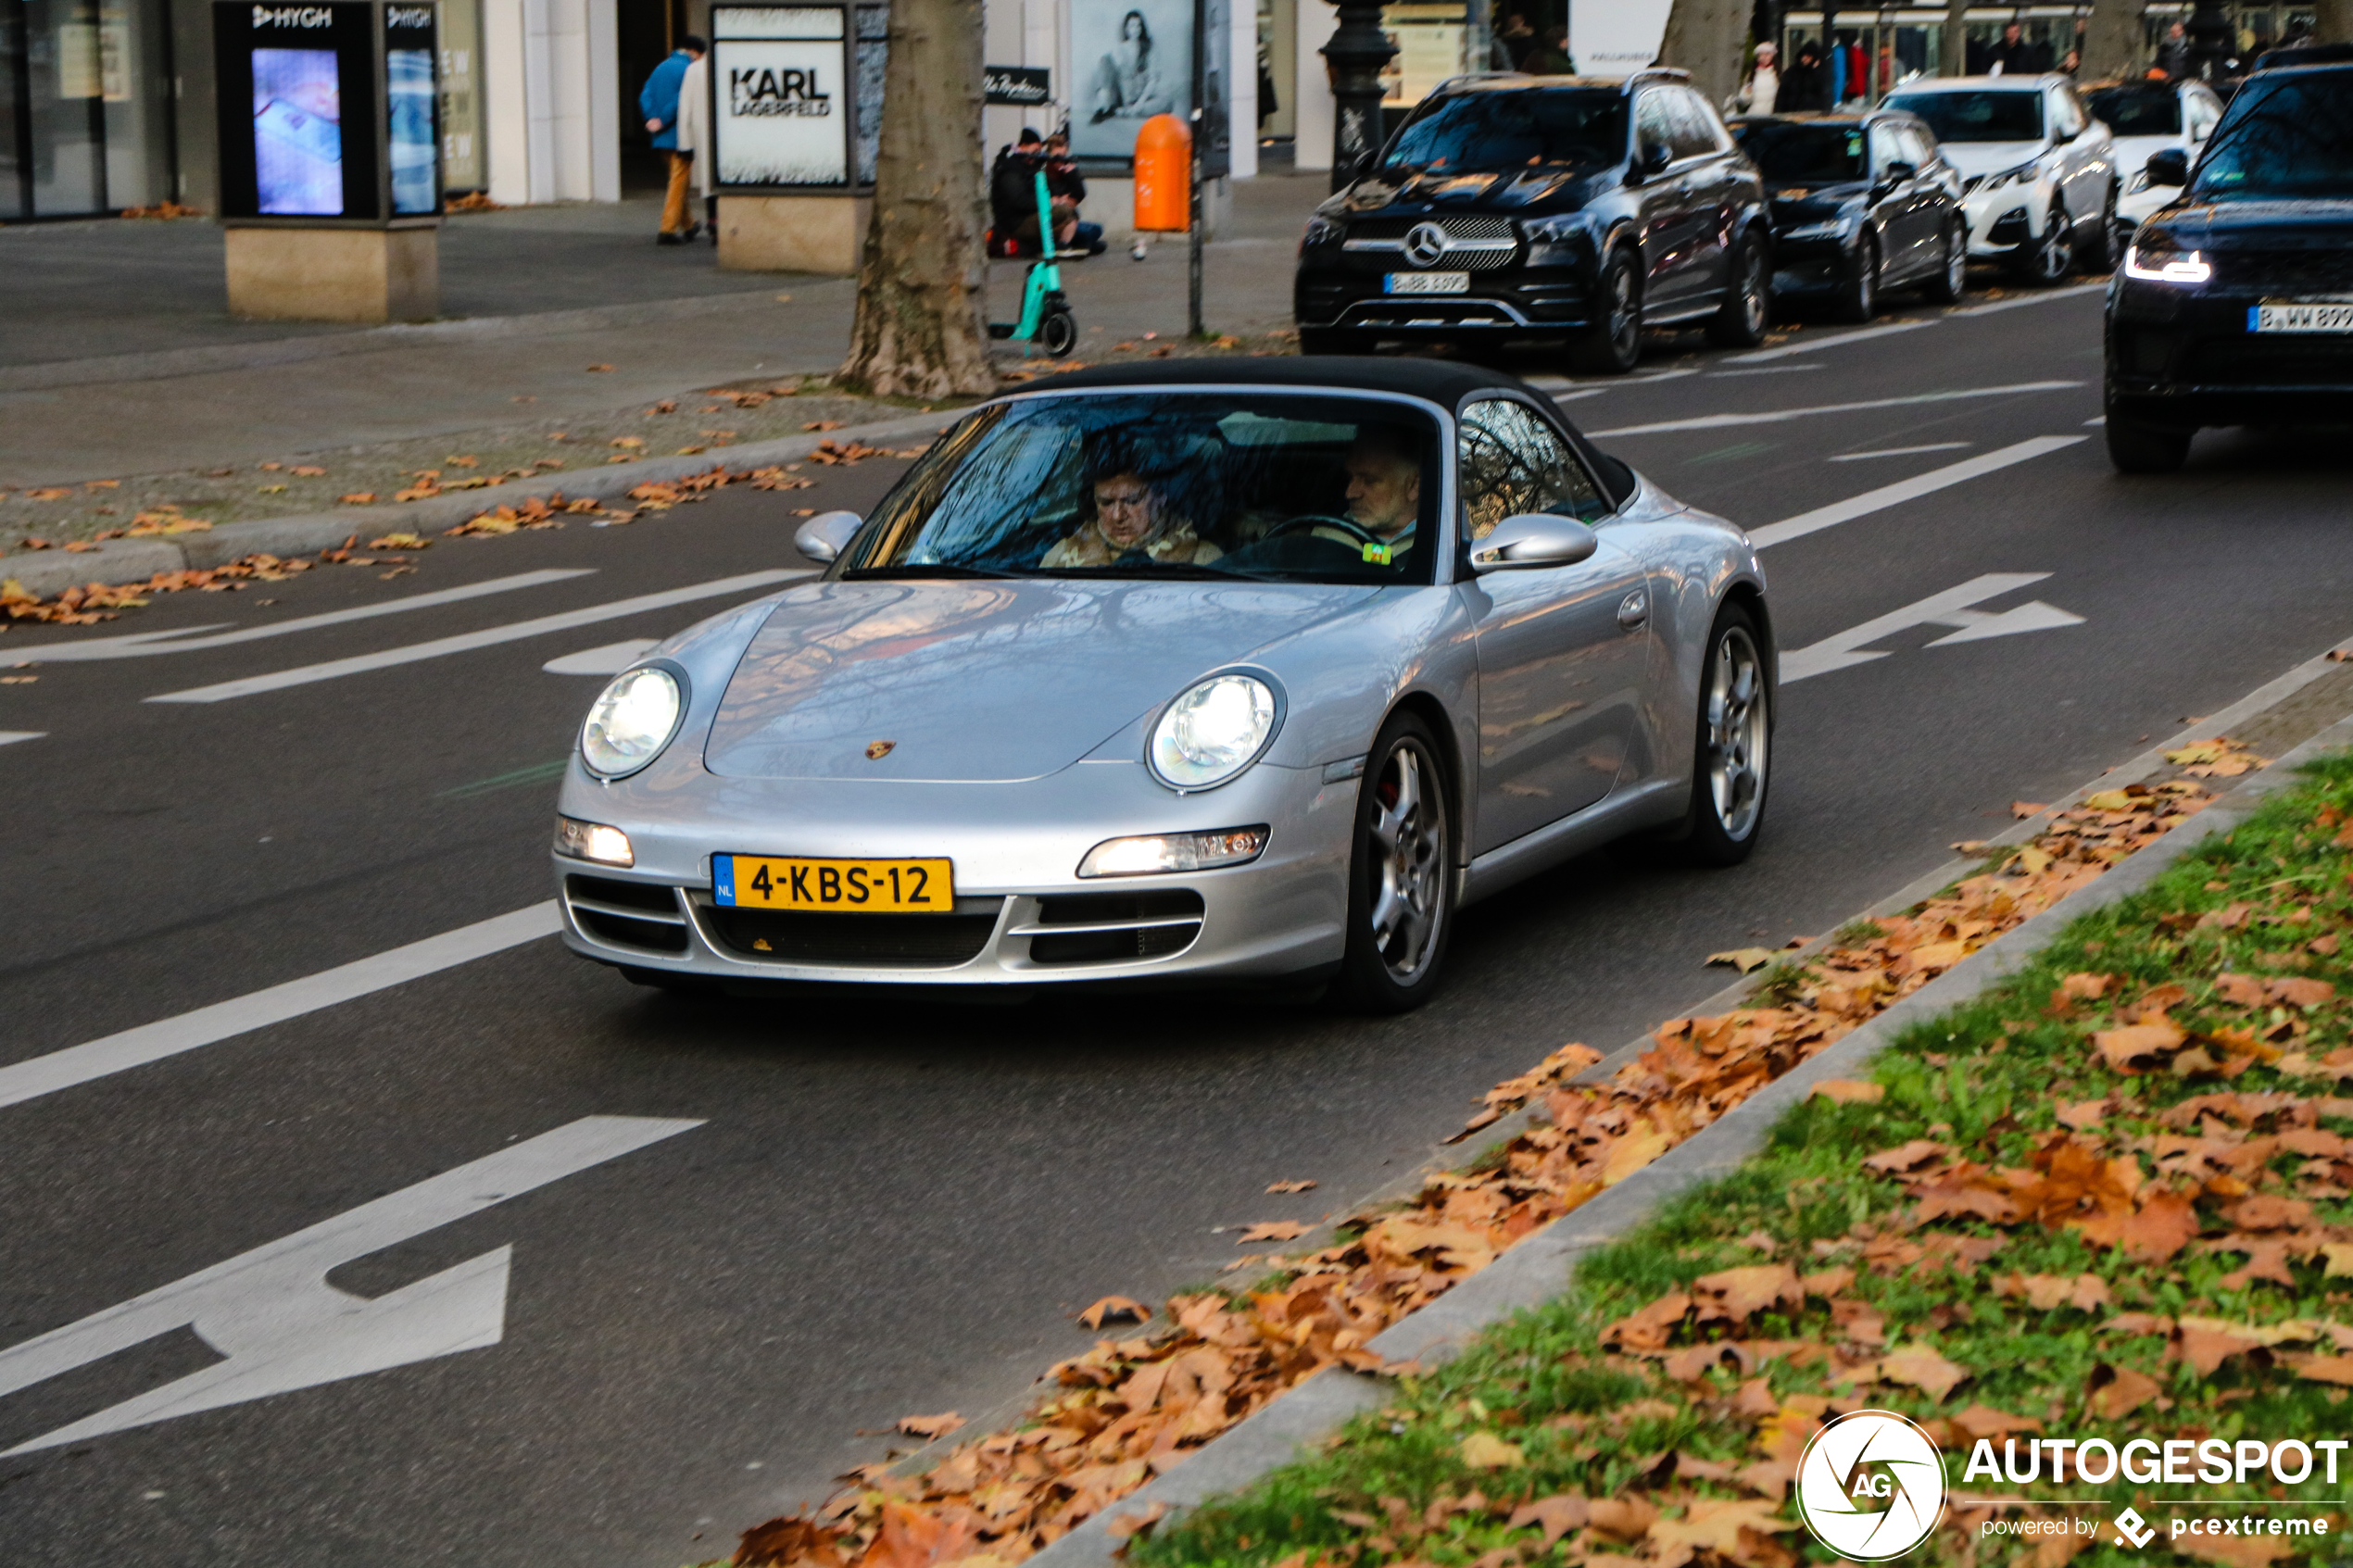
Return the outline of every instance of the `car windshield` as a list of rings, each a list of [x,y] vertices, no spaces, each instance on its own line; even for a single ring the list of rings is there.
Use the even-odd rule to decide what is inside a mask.
[[[2120,136],[2178,135],[2182,129],[2181,101],[2177,91],[2169,84],[2129,84],[2095,90],[2083,95],[2091,113],[2108,126],[2113,133]]]
[[[1993,90],[1900,94],[1888,98],[1885,107],[1911,114],[1927,122],[1940,142],[1950,143],[2020,142],[2040,140],[2044,136],[2042,94],[2035,90]]]
[[[1834,183],[1860,180],[1866,172],[1865,136],[1859,124],[1766,121],[1735,127],[1735,135],[1743,152],[1756,164],[1766,181],[1772,183]]]
[[[1611,166],[1626,156],[1628,129],[1625,94],[1615,88],[1546,88],[1453,94],[1428,104],[1396,134],[1383,158],[1383,167],[1391,169],[1503,171],[1530,167],[1592,169]]]
[[[2254,78],[2243,87],[2215,132],[2197,169],[2192,198],[2209,201],[2264,198],[2342,198],[2353,195],[2353,72],[2329,72],[2298,77]]]
[[[1436,423],[1427,411],[1397,399],[1329,394],[1207,392],[1156,388],[1135,392],[1051,395],[986,407],[957,426],[887,495],[843,558],[843,578],[954,576],[1217,578],[1381,583],[1429,583],[1441,489]]]

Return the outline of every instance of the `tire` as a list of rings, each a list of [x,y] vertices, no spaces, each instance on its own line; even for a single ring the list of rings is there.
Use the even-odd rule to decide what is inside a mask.
[[[1358,1010],[1396,1014],[1420,1006],[1435,992],[1451,936],[1455,892],[1450,787],[1438,742],[1424,721],[1408,712],[1392,717],[1371,749],[1359,791],[1349,873],[1346,947],[1337,985],[1340,997]]]
[[[2105,274],[2113,272],[2120,260],[2122,249],[2117,214],[2118,188],[2112,182],[2106,190],[2096,232],[2091,245],[2081,250],[2078,265],[2082,271]]]
[[[1302,328],[1299,329],[1300,352],[1303,355],[1332,356],[1358,355],[1371,352],[1371,342],[1359,332],[1331,328]]]
[[[1055,310],[1046,314],[1040,321],[1038,335],[1038,342],[1051,358],[1065,358],[1072,351],[1077,340],[1077,332],[1074,316],[1066,310]]]
[[[2030,283],[2048,287],[2063,283],[2075,270],[2075,250],[2072,226],[2062,202],[2056,200],[2046,220],[2046,234],[2024,252],[2018,265],[2021,276]]]
[[[2104,434],[2113,468],[2123,474],[2157,474],[2176,472],[2183,466],[2195,433],[2192,430],[2149,423],[2118,412],[2111,404],[2104,419]]]
[[[1936,270],[1926,281],[1923,291],[1925,298],[1931,303],[1943,305],[1957,304],[1963,298],[1966,289],[1968,243],[1964,222],[1957,221],[1946,225],[1944,240],[1944,251]]]
[[[1726,297],[1706,328],[1710,341],[1723,347],[1750,348],[1763,344],[1770,312],[1770,276],[1764,246],[1751,234],[1739,240],[1731,256]]]
[[[1833,312],[1835,320],[1852,324],[1869,323],[1877,317],[1881,267],[1881,262],[1875,236],[1867,231],[1859,242],[1853,275],[1844,282],[1836,297]]]
[[[1622,248],[1607,255],[1597,281],[1598,319],[1572,342],[1571,359],[1577,370],[1621,376],[1633,370],[1640,360],[1642,324],[1640,284],[1633,257]]]
[[[1672,839],[1680,859],[1699,866],[1730,867],[1746,859],[1761,835],[1768,790],[1772,695],[1767,684],[1763,639],[1750,612],[1734,603],[1721,610],[1710,633],[1704,664],[1696,724],[1691,801],[1683,822]]]

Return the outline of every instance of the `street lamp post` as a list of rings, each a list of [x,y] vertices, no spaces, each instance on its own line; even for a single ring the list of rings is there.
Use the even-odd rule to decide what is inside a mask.
[[[1381,29],[1381,6],[1374,0],[1340,0],[1338,31],[1321,51],[1331,68],[1336,109],[1331,188],[1336,192],[1350,183],[1364,165],[1377,154],[1382,143],[1381,119],[1382,89],[1378,74],[1394,53]]]

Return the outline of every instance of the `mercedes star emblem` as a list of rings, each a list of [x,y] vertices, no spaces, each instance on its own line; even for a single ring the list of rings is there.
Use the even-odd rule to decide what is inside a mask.
[[[1403,247],[1406,257],[1417,266],[1429,266],[1441,260],[1450,247],[1448,237],[1441,227],[1433,222],[1423,222],[1415,226],[1405,237]]]

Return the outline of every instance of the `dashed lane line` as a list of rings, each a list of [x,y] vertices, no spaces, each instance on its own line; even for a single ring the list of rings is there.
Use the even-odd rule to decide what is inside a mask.
[[[220,630],[218,625],[189,627],[14,648],[32,661],[48,663],[120,659],[208,649],[414,610],[430,608],[497,594],[540,586],[595,573],[596,568],[540,570],[371,604],[233,630]]]
[[[1667,433],[1786,421],[1798,419],[1944,402],[2081,389],[2084,382],[2052,380],[1988,387],[1948,390],[1831,405],[1748,412],[1713,414],[1585,433],[1593,439]]]
[[[1966,441],[1951,441],[1897,447],[1849,452],[1830,457],[1825,460],[1832,462],[1847,462],[1894,457],[1919,455],[1937,452],[1966,449],[1975,444]]]
[[[705,599],[768,587],[776,583],[814,575],[810,569],[777,569],[740,575],[425,642],[148,697],[147,702],[210,703],[404,665]]]
[[[22,1103],[377,992],[548,935],[562,928],[555,901],[549,900],[326,971],[85,1043],[0,1067],[0,1109]]]
[[[0,731],[0,746],[34,740],[44,737],[47,732],[30,732]]]
[[[1933,493],[2083,442],[2086,436],[2038,436],[1748,532],[1752,546],[1762,549],[1904,504]]]
[[[1725,363],[1732,365],[1762,364],[1816,351],[1881,339],[1937,325],[1935,319],[1899,321],[1730,357]]]

